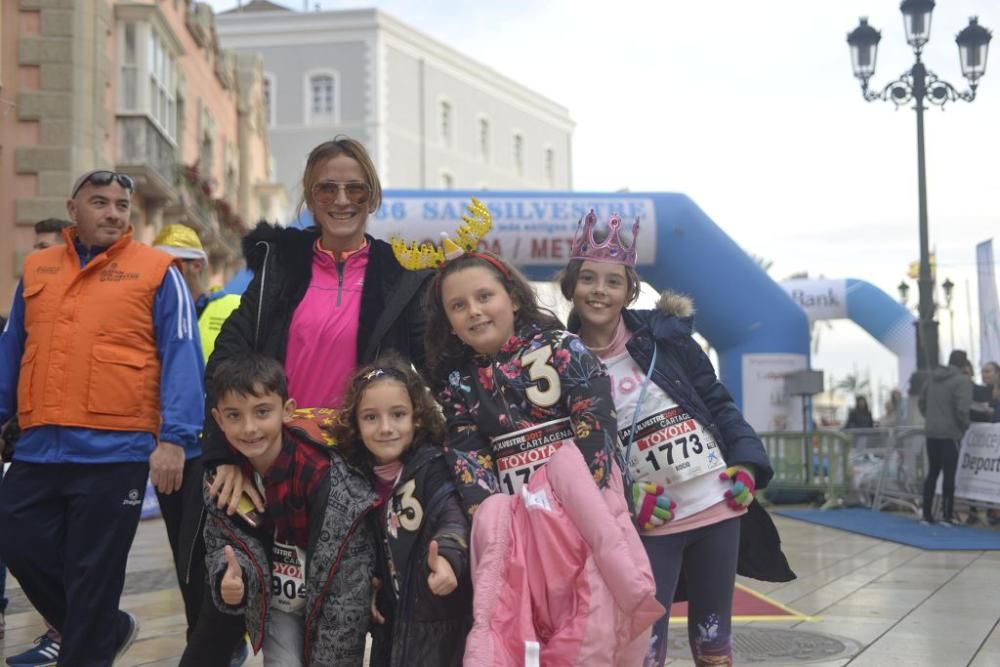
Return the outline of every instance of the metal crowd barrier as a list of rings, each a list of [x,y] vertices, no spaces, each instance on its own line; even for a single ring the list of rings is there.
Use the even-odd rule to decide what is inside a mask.
[[[768,488],[777,491],[820,491],[824,496],[823,509],[843,505],[850,488],[851,477],[848,457],[852,440],[846,435],[835,431],[819,430],[807,433],[783,431],[758,433],[770,458],[775,474]]]
[[[926,473],[925,438],[923,427],[914,426],[863,429],[851,429],[843,432],[852,440],[849,458],[851,464],[852,494],[851,500],[868,506],[878,511],[894,507],[920,514],[923,481]]]
[[[925,432],[919,425],[838,431],[819,430],[806,434],[799,432],[766,432],[760,434],[776,474],[768,489],[800,491],[821,491],[825,497],[824,508],[852,505],[863,505],[878,511],[897,509],[921,515],[923,483],[926,475]],[[1000,509],[1000,504],[964,499],[958,487],[955,500],[956,509],[976,507],[981,510]]]

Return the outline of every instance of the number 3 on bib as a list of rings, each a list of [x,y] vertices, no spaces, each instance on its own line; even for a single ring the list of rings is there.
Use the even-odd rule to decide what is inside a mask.
[[[561,395],[561,385],[559,375],[555,368],[548,363],[552,355],[552,349],[549,344],[522,355],[522,362],[527,366],[529,379],[537,383],[542,382],[546,388],[540,389],[538,383],[524,391],[526,396],[534,405],[544,408],[551,407],[557,403]]]

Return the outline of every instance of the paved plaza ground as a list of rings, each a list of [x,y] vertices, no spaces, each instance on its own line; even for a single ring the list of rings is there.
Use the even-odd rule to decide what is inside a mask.
[[[737,664],[875,667],[999,667],[1000,662],[1000,552],[931,552],[775,516],[789,560],[800,578],[788,584],[768,584],[747,579],[740,583],[807,618],[742,622],[736,628]],[[131,556],[122,607],[138,615],[141,625],[140,637],[119,665],[175,666],[184,646],[183,610],[176,586],[164,529],[159,519],[142,522]],[[10,606],[5,640],[0,641],[0,653],[8,655],[22,651],[44,629],[40,619],[28,606],[14,580],[8,579]],[[682,624],[671,626],[672,664],[678,667],[694,664],[685,657],[687,635]],[[259,656],[247,664],[262,665]],[[787,658],[762,658],[770,654]]]

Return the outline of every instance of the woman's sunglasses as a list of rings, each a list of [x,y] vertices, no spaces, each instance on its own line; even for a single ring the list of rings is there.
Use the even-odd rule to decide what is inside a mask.
[[[336,201],[339,191],[343,190],[346,198],[352,205],[361,205],[367,203],[371,196],[371,190],[368,184],[361,182],[338,183],[333,181],[320,181],[313,185],[311,191],[314,202],[322,206],[328,206]]]
[[[132,178],[125,174],[107,170],[98,170],[85,175],[79,179],[75,186],[70,198],[75,198],[79,191],[85,184],[89,183],[99,187],[108,186],[114,181],[130,192],[134,192],[134,182]]]

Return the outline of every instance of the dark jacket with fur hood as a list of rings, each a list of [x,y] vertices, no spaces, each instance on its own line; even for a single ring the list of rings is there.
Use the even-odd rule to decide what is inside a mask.
[[[316,226],[305,229],[286,228],[262,222],[243,241],[243,250],[248,268],[254,272],[254,277],[242,297],[240,305],[227,319],[216,340],[214,351],[206,365],[206,377],[210,377],[219,362],[234,355],[254,350],[284,362],[292,316],[305,295],[312,276],[314,245],[320,234]],[[425,312],[423,300],[432,271],[408,271],[398,263],[389,244],[366,235],[370,248],[363,286],[357,342],[357,365],[364,365],[391,349],[421,369],[425,360],[424,342]],[[205,464],[209,467],[234,460],[208,408],[202,442]],[[301,406],[306,407],[338,407],[334,406]]]
[[[694,308],[691,298],[667,290],[661,294],[656,308],[651,310],[626,309],[622,312],[625,325],[633,336],[625,347],[643,372],[649,371],[654,345],[657,349],[656,363],[650,379],[682,408],[712,432],[727,465],[746,465],[754,470],[757,490],[763,489],[774,475],[764,446],[754,430],[746,421],[723,384],[719,381],[708,357],[692,336]],[[795,578],[780,548],[780,539],[773,522],[755,499],[741,520],[741,537],[738,573],[765,581],[788,581]],[[579,331],[578,318],[571,317],[570,330]]]

